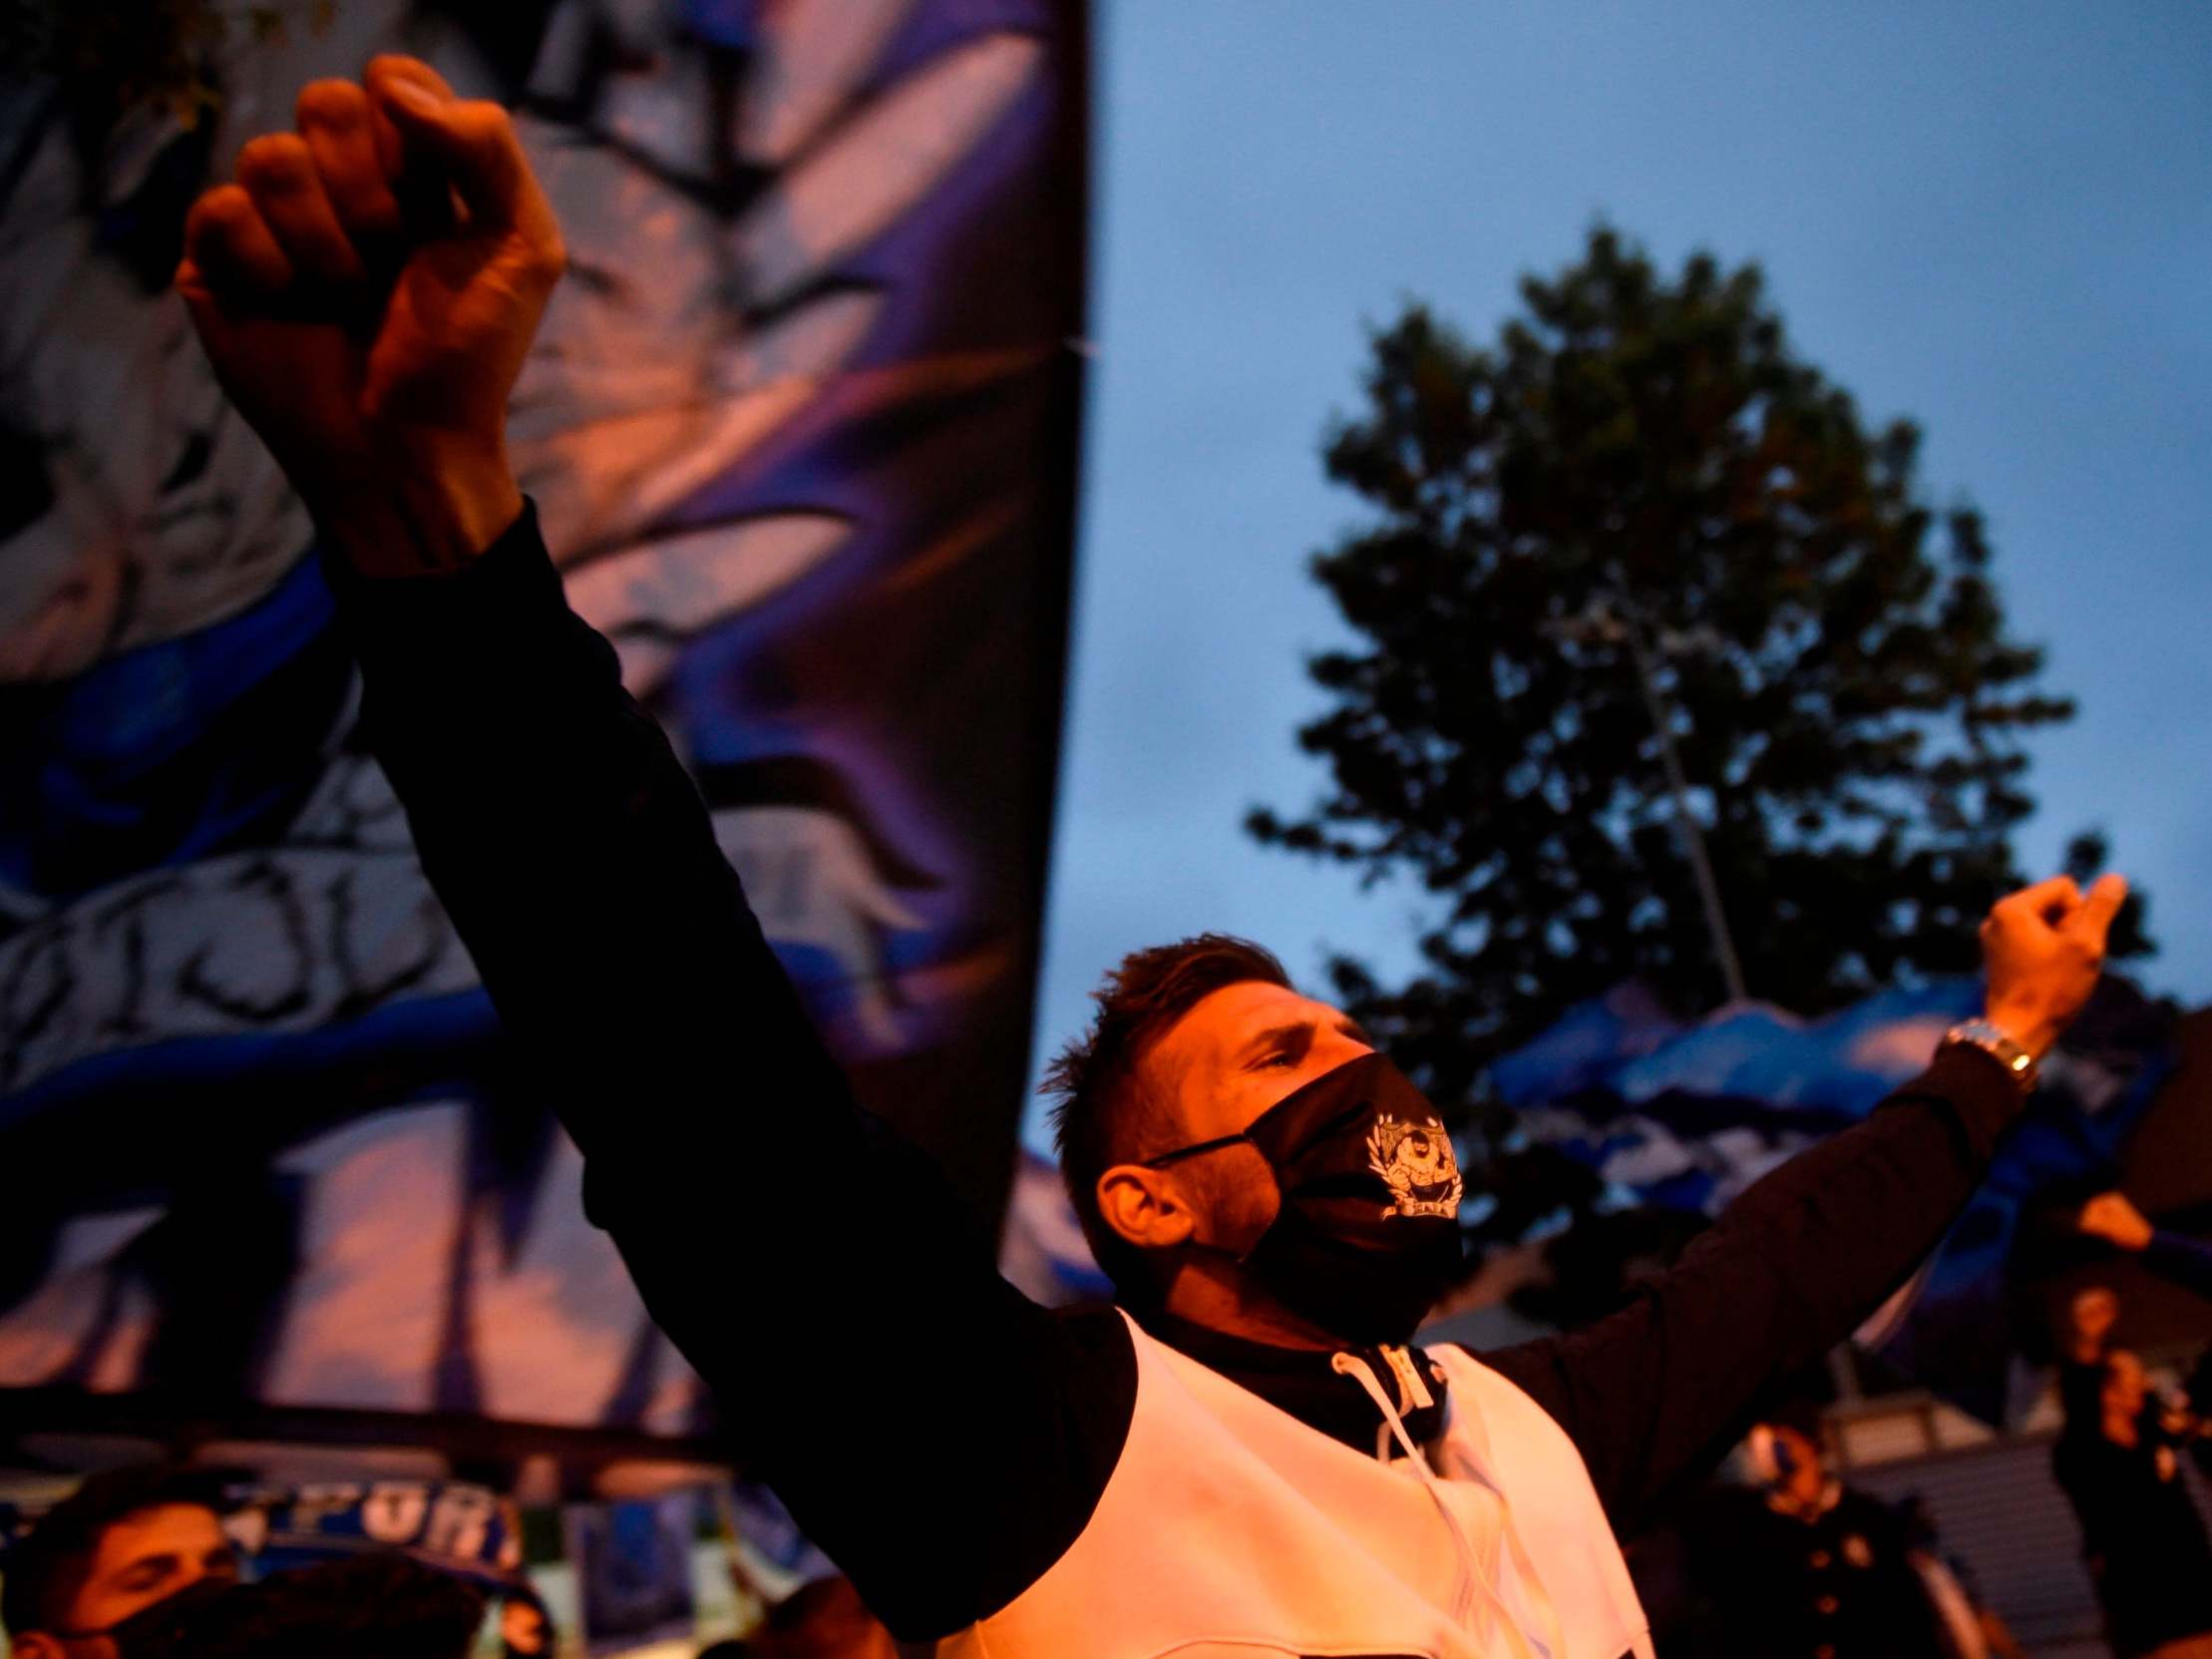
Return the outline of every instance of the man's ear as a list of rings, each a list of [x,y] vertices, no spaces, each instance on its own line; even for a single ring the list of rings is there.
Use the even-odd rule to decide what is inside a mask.
[[[57,1640],[42,1632],[9,1633],[11,1659],[68,1659],[65,1650]]]
[[[1150,1249],[1172,1248],[1192,1239],[1197,1221],[1180,1183],[1170,1172],[1130,1162],[1111,1166],[1099,1176],[1095,1194],[1101,1216],[1114,1232],[1135,1246]]]

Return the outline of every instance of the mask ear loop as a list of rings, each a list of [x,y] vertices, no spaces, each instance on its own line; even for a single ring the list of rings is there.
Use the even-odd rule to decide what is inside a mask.
[[[1183,1147],[1138,1162],[1137,1167],[1156,1170],[1235,1145],[1251,1143],[1248,1133],[1240,1132]],[[1240,1252],[1210,1242],[1193,1239],[1178,1248],[1185,1250],[1200,1251],[1241,1266],[1251,1253],[1251,1246]]]
[[[1140,1167],[1158,1169],[1194,1157],[1240,1143],[1256,1145],[1249,1125],[1245,1130],[1185,1146],[1138,1162]],[[1363,1098],[1342,1108],[1314,1133],[1323,1136],[1341,1131],[1346,1125],[1371,1109],[1367,1101]],[[1314,1085],[1310,1083],[1279,1100],[1255,1119],[1255,1125],[1274,1115],[1284,1106]],[[1324,1081],[1335,1073],[1330,1071],[1314,1082]]]
[[[1239,1132],[1186,1146],[1140,1161],[1137,1166],[1150,1169],[1160,1169],[1196,1156],[1222,1149],[1232,1145],[1249,1142],[1247,1133]]]

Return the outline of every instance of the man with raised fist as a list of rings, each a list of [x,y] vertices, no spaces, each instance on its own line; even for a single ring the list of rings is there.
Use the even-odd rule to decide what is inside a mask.
[[[1275,958],[1250,943],[1208,934],[1127,958],[1052,1072],[1069,1191],[1122,1306],[1048,1312],[997,1277],[991,1234],[964,1216],[929,1162],[856,1105],[718,852],[706,811],[654,722],[623,692],[613,649],[572,614],[505,458],[503,409],[562,256],[559,234],[503,110],[456,96],[423,64],[392,58],[301,95],[297,133],[256,140],[192,214],[179,282],[229,395],[267,439],[317,522],[364,678],[364,728],[407,807],[426,869],[470,946],[513,1042],[585,1155],[585,1207],[616,1240],[654,1316],[714,1390],[748,1460],[898,1636],[961,1655],[1432,1654],[1612,1659],[1651,1644],[1616,1538],[1743,1434],[1763,1386],[1818,1359],[1903,1283],[1966,1201],[2048,1046],[2090,993],[2123,883],[2049,881],[2000,903],[1985,929],[1989,1017],[1952,1032],[1926,1072],[1868,1117],[1760,1181],[1630,1307],[1589,1330],[1482,1356],[1411,1340],[1434,1296],[1459,1273],[1462,1176],[1436,1111],[1340,1012],[1298,994]]]

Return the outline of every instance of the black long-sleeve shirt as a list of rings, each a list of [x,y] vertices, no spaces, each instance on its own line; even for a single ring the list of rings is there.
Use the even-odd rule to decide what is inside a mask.
[[[424,866],[473,953],[511,1040],[583,1152],[587,1213],[615,1239],[653,1316],[711,1387],[752,1463],[897,1634],[915,1640],[946,1633],[1003,1607],[1048,1568],[1082,1529],[1116,1465],[1135,1401],[1135,1353],[1112,1310],[1047,1311],[997,1276],[992,1236],[964,1212],[930,1162],[857,1105],[750,913],[697,794],[652,718],[622,690],[613,649],[569,610],[529,510],[477,563],[454,577],[340,582],[342,614],[364,668],[366,731],[408,810]],[[2018,1097],[1999,1066],[1972,1051],[1949,1053],[1860,1125],[1805,1153],[1754,1186],[1634,1306],[1588,1330],[1483,1356],[1566,1429],[1619,1528],[1734,1440],[1762,1385],[1814,1361],[1903,1281],[1964,1203]],[[1194,1357],[1328,1430],[1327,1361],[1185,1331]],[[868,1294],[868,1338],[851,1337],[854,1289]]]

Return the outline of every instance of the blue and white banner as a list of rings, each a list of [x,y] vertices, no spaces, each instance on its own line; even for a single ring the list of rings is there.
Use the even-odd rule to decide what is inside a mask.
[[[1954,981],[1878,995],[1824,1020],[1808,1022],[1766,1005],[1740,1005],[1693,1026],[1673,1022],[1643,989],[1632,984],[1570,1011],[1554,1028],[1492,1065],[1492,1084],[1531,1138],[1557,1146],[1639,1201],[1715,1214],[1740,1190],[1792,1153],[1863,1115],[1890,1090],[1925,1068],[1946,1029],[1980,1010],[1981,990],[1974,982]]]
[[[1080,0],[739,0],[228,5],[153,8],[131,60],[182,76],[105,106],[85,75],[11,79],[0,119],[0,444],[10,493],[0,520],[0,1387],[417,1413],[678,1435],[706,1422],[696,1381],[649,1325],[610,1246],[579,1215],[577,1156],[545,1111],[510,1085],[489,1004],[416,859],[391,788],[355,733],[356,689],[302,513],[259,443],[221,400],[168,284],[185,207],[255,133],[289,125],[296,90],[394,48],[427,57],[458,87],[512,103],[572,256],[514,399],[511,446],[579,612],[614,639],[628,680],[688,758],[768,932],[870,1103],[935,1150],[980,1209],[1003,1202],[1020,1103],[1061,697],[1083,316],[1085,22]]]
[[[695,1598],[691,1565],[692,1545],[699,1528],[700,1495],[679,1493],[657,1498],[575,1506],[564,1511],[565,1554],[576,1566],[585,1652],[593,1656],[624,1653],[658,1642],[688,1641],[695,1632]]]
[[[370,1550],[393,1550],[497,1592],[519,1582],[523,1559],[519,1513],[513,1501],[483,1486],[465,1482],[387,1478],[312,1482],[289,1486],[231,1481],[210,1473],[205,1499],[221,1513],[224,1529],[260,1576]],[[4,1573],[7,1547],[34,1528],[45,1507],[0,1503],[0,1573]]]
[[[1642,988],[1628,986],[1569,1012],[1554,1028],[1492,1066],[1492,1082],[1530,1139],[1550,1145],[1594,1171],[1615,1206],[1646,1205],[1715,1216],[1743,1188],[1799,1150],[1864,1117],[1888,1092],[1926,1068],[1944,1032],[1983,1011],[1980,982],[1959,980],[1884,992],[1822,1020],[1806,1021],[1760,1004],[1732,1008],[1694,1025],[1672,1021]],[[2044,1084],[2001,1148],[1983,1185],[1900,1306],[1865,1336],[1915,1378],[1992,1423],[2007,1420],[2012,1355],[2036,1346],[2041,1309],[2019,1281],[2042,1270],[2031,1241],[2023,1252],[2023,1223],[2044,1208],[2061,1215],[2092,1191],[2121,1184],[2125,1149],[2173,1072],[2173,1014],[2109,978],[2061,1047],[2044,1061]],[[2200,1170],[2212,1176],[2212,1149],[2198,1149]]]
[[[1049,1306],[1112,1301],[1115,1289],[1091,1253],[1056,1163],[1024,1147],[1020,1153],[1001,1237],[1000,1270],[1008,1280],[1034,1300]]]

